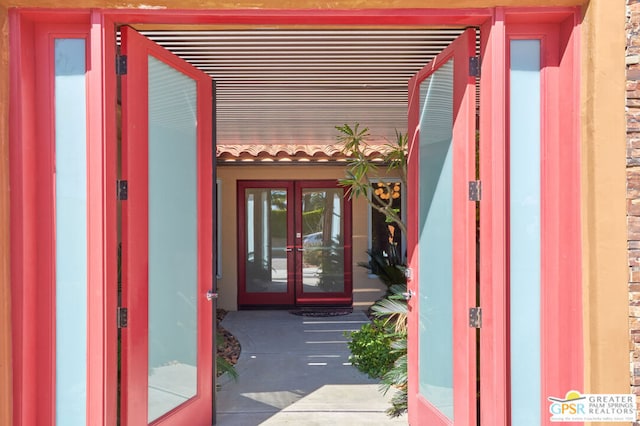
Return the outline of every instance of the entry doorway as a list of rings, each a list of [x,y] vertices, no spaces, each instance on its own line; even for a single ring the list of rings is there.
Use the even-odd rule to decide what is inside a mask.
[[[237,189],[238,198],[238,268],[238,307],[325,305],[352,305],[351,229],[351,203],[345,195],[345,190],[334,180],[298,181],[239,181]]]

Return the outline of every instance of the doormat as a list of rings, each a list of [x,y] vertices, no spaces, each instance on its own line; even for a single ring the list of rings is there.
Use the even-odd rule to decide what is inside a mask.
[[[308,317],[327,317],[336,316],[347,315],[353,312],[353,310],[351,307],[347,308],[303,308],[289,311],[291,314],[296,315]]]

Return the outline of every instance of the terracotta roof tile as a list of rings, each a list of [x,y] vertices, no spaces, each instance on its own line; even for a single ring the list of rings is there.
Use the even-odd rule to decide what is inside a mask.
[[[346,162],[348,157],[343,153],[341,144],[324,145],[312,144],[219,144],[216,153],[219,163],[313,163]],[[365,151],[372,160],[380,160],[383,155],[388,152],[389,148],[386,144],[368,144]]]

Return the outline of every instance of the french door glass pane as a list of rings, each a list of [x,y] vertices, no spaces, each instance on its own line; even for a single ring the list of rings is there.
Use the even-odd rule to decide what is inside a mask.
[[[245,191],[247,237],[245,266],[246,276],[246,291],[252,293],[286,293],[288,275],[287,252],[287,189],[252,188]]]
[[[55,324],[56,346],[56,414],[57,424],[74,425],[86,425],[87,323],[87,241],[86,122],[86,51],[84,39],[56,39],[55,44],[55,174],[56,283],[56,319]]]
[[[149,82],[149,138],[148,142],[149,204],[148,325],[149,352],[148,357],[148,420],[152,421],[196,395],[197,387],[197,291],[198,284],[197,237],[196,88],[195,81],[154,58],[149,56],[148,66]]]
[[[302,236],[303,240],[302,283],[304,293],[343,292],[345,287],[344,278],[344,245],[343,214],[343,190],[338,188],[331,189],[302,189]]]
[[[510,305],[511,405],[512,425],[541,425],[540,408],[541,404],[540,291],[540,243],[540,145],[541,141],[540,94],[541,89],[540,56],[540,40],[512,40],[510,44],[510,177]]]
[[[452,195],[453,185],[452,160],[453,100],[453,58],[420,84],[419,160],[420,178],[419,211],[419,260],[420,266],[419,283],[419,392],[449,419],[453,419],[453,336],[452,247]]]

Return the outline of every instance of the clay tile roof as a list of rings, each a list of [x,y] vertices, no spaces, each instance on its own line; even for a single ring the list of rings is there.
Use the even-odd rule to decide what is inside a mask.
[[[258,163],[343,163],[347,161],[347,157],[342,150],[342,145],[336,144],[329,145],[311,144],[218,144],[216,153],[219,164]],[[390,150],[386,144],[368,144],[365,151],[372,160],[381,160],[382,156]]]

